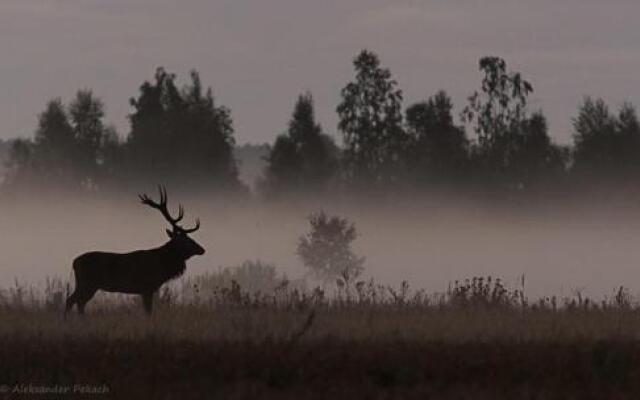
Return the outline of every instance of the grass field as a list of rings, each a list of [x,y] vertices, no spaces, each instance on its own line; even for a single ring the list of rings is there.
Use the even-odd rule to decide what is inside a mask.
[[[609,299],[597,302],[586,299],[543,299],[531,302],[521,291],[505,289],[499,282],[476,279],[454,286],[443,294],[431,295],[404,286],[396,289],[370,284],[329,296],[318,290],[304,293],[296,289],[281,288],[269,294],[247,294],[237,285],[192,297],[166,291],[160,295],[155,315],[146,318],[136,301],[118,297],[103,298],[90,305],[84,319],[74,314],[64,318],[60,306],[62,285],[52,285],[42,294],[18,288],[3,291],[0,316],[0,397],[10,398],[40,391],[68,390],[62,394],[37,394],[54,399],[69,395],[111,398],[310,398],[569,399],[638,398],[640,383],[640,309],[623,288]]]

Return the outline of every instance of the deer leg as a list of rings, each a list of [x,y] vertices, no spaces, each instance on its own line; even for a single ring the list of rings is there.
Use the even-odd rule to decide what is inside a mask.
[[[84,315],[84,310],[86,305],[91,299],[97,291],[96,289],[85,289],[81,291],[76,290],[75,297],[76,295],[77,300],[75,301],[78,307],[78,311],[80,315]]]
[[[73,293],[67,297],[64,316],[65,314],[65,318],[66,316],[73,306],[77,301],[77,297],[76,292],[75,290],[74,293]]]
[[[153,314],[152,313],[153,305],[153,293],[143,293],[142,296],[143,304],[145,312],[149,315]]]

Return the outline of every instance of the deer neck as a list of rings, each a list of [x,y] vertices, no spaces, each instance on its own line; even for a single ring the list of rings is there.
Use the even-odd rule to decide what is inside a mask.
[[[162,258],[165,260],[164,265],[165,265],[164,274],[162,277],[163,282],[180,276],[186,271],[186,259],[175,245],[175,244],[170,241],[158,249],[163,253]]]
[[[183,264],[188,258],[179,248],[173,241],[169,241],[161,247],[167,258],[169,260]]]

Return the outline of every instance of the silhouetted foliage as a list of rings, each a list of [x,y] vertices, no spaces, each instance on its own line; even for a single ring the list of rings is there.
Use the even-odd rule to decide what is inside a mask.
[[[521,188],[528,188],[534,185],[546,181],[554,181],[565,172],[568,159],[568,153],[566,149],[553,143],[549,135],[546,117],[539,110],[522,121],[517,132],[513,137],[514,142],[510,149],[511,153],[509,157],[510,162],[509,169],[509,176],[511,182]]]
[[[408,154],[408,161],[412,174],[424,182],[448,182],[460,178],[463,173],[467,163],[467,149],[468,143],[464,129],[454,124],[452,114],[453,104],[446,92],[441,91],[425,101],[414,104],[407,108],[405,120],[407,133],[411,139]]]
[[[29,140],[19,140],[14,142],[9,162],[10,166],[8,182],[15,185],[30,184],[75,190],[82,189],[94,189],[99,186],[101,179],[106,178],[105,169],[113,167],[107,164],[112,161],[105,152],[112,142],[117,140],[117,134],[113,128],[104,125],[104,105],[88,90],[81,90],[67,108],[61,99],[50,100],[44,112],[39,116],[38,126],[33,142]]]
[[[101,144],[97,154],[97,165],[100,172],[100,181],[103,187],[106,185],[114,186],[119,184],[119,179],[123,176],[125,165],[125,144],[113,127],[107,127],[102,136]]]
[[[532,116],[528,114],[527,103],[528,96],[533,92],[533,86],[518,73],[508,72],[506,62],[499,57],[483,57],[478,65],[484,75],[480,92],[476,92],[468,98],[469,103],[461,114],[463,121],[473,124],[478,139],[473,147],[471,160],[475,170],[479,172],[482,180],[488,179],[489,183],[510,188],[523,188],[529,185],[549,171],[564,170],[564,160],[561,149],[553,145],[548,135],[546,120],[540,111]]]
[[[6,162],[7,170],[3,181],[3,185],[9,186],[15,189],[17,185],[31,179],[31,176],[34,172],[32,167],[33,159],[34,144],[32,140],[28,139],[15,139],[12,142]]]
[[[93,97],[91,91],[79,91],[69,107],[69,116],[74,128],[74,135],[77,148],[75,158],[75,166],[76,170],[86,176],[89,185],[93,184],[97,175],[99,153],[106,130],[102,121],[104,114],[104,108],[103,104],[100,100]]]
[[[243,160],[243,179],[251,185],[255,179],[261,192],[269,197],[285,197],[298,194],[320,194],[361,189],[399,194],[406,187],[421,189],[452,184],[458,189],[500,194],[522,193],[527,195],[540,188],[555,189],[624,184],[629,190],[640,171],[640,122],[633,104],[625,103],[617,113],[612,113],[603,100],[586,97],[574,121],[574,146],[555,145],[549,134],[547,119],[541,111],[530,112],[528,104],[534,86],[519,73],[508,70],[506,61],[498,57],[482,57],[479,62],[482,80],[480,89],[472,94],[460,115],[465,126],[457,126],[451,113],[455,105],[444,90],[402,110],[403,95],[388,69],[383,67],[376,53],[363,49],[354,60],[355,76],[341,91],[341,100],[337,107],[338,127],[343,139],[342,147],[338,147],[317,121],[311,93],[305,93],[297,99],[287,131],[278,136],[272,145],[235,147],[233,123],[230,110],[217,104],[210,89],[203,88],[198,73],[193,71],[186,86],[178,87],[175,75],[158,67],[153,80],[141,84],[137,97],[131,99],[130,132],[123,138],[106,122],[103,102],[88,89],[80,90],[68,105],[58,98],[50,100],[41,114],[33,138],[14,140],[0,144],[0,183],[11,190],[26,188],[96,191],[118,188],[137,188],[162,181],[178,191],[209,191],[243,193],[247,191],[240,179],[236,155]],[[468,139],[465,129],[468,125],[476,135]]]
[[[335,216],[328,217],[323,211],[309,216],[310,232],[299,238],[297,253],[307,268],[317,277],[327,282],[334,279],[338,279],[338,285],[344,284],[348,287],[362,272],[365,259],[356,255],[351,248],[352,242],[357,238],[357,232],[354,224],[347,219]]]
[[[611,113],[604,100],[587,97],[580,106],[578,116],[573,120],[575,145],[573,171],[592,177],[604,177],[608,179],[621,180],[635,177],[640,171],[640,126],[635,109],[630,103],[624,103],[617,116]]]
[[[188,295],[195,299],[207,301],[226,288],[232,287],[234,284],[239,286],[245,292],[252,295],[260,294],[268,294],[273,292],[289,282],[285,274],[278,273],[274,264],[265,262],[258,260],[247,260],[236,266],[222,268],[218,271],[205,274],[188,280],[185,289]]]
[[[39,176],[49,182],[72,184],[75,184],[73,177],[75,173],[73,162],[78,151],[76,145],[73,128],[61,99],[54,99],[48,103],[45,111],[39,116],[38,127],[35,134],[35,145],[33,153],[34,159],[34,166]]]
[[[167,73],[162,67],[156,71],[154,82],[145,82],[140,88],[139,97],[130,100],[135,111],[129,116],[131,123],[131,132],[126,145],[127,175],[135,182],[165,182],[169,185],[183,189],[218,190],[226,190],[235,191],[241,188],[233,152],[234,141],[232,121],[230,112],[225,106],[216,106],[211,88],[203,92],[198,73],[194,70],[191,74],[191,83],[180,89],[176,86],[174,74]]]
[[[11,140],[6,140],[0,139],[0,158],[4,160],[7,156],[10,150],[11,144]]]
[[[11,167],[10,160],[11,156],[11,152],[13,145],[13,140],[4,140],[0,139],[0,185],[6,177],[6,169]]]
[[[312,96],[309,92],[298,98],[287,133],[278,136],[268,157],[263,190],[269,195],[276,195],[286,193],[317,193],[325,190],[336,171],[338,160],[338,149],[331,137],[323,133],[321,125],[316,122]]]
[[[339,130],[343,133],[344,145],[344,172],[348,181],[368,185],[378,185],[385,186],[398,181],[403,169],[404,155],[408,140],[402,126],[402,91],[397,88],[397,82],[393,80],[389,70],[381,67],[378,55],[364,49],[354,61],[356,76],[354,81],[347,84],[341,91],[342,100],[337,109],[339,120]]]

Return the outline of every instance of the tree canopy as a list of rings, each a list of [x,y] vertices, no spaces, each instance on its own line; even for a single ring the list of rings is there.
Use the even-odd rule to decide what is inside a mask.
[[[573,120],[573,145],[559,147],[551,138],[549,124],[542,110],[530,109],[529,99],[535,87],[519,72],[510,70],[505,60],[495,56],[482,57],[477,65],[481,74],[479,89],[470,94],[456,121],[454,102],[444,89],[404,107],[402,90],[390,71],[373,51],[363,50],[353,60],[354,78],[342,88],[336,112],[341,143],[335,143],[333,138],[317,120],[314,99],[309,91],[297,96],[286,130],[254,152],[251,177],[262,175],[259,188],[266,197],[279,198],[300,194],[323,195],[375,190],[399,194],[406,188],[427,191],[447,185],[465,191],[505,194],[525,193],[542,188],[582,187],[604,183],[622,184],[633,191],[636,178],[640,173],[640,124],[635,107],[627,102],[613,112],[602,98],[585,97]],[[128,131],[119,133],[107,122],[104,102],[89,89],[80,89],[68,103],[59,98],[49,99],[39,116],[32,137],[12,140],[2,145],[4,161],[2,188],[33,187],[95,192],[117,188],[134,189],[158,183],[186,191],[247,193],[239,177],[239,166],[233,153],[236,149],[234,125],[230,109],[218,103],[210,87],[203,87],[198,71],[192,71],[184,85],[179,85],[175,74],[159,67],[150,81],[143,82],[131,100]]]
[[[328,188],[330,181],[335,176],[338,160],[338,149],[332,138],[324,133],[320,124],[316,122],[312,93],[306,92],[297,99],[287,132],[277,137],[268,157],[263,190],[269,195],[276,195],[286,193],[320,193]]]
[[[131,124],[131,131],[125,146],[128,179],[134,182],[163,182],[174,187],[205,190],[238,190],[241,186],[233,153],[235,143],[233,135],[234,131],[230,110],[223,106],[217,106],[211,88],[203,90],[199,75],[195,70],[190,74],[191,82],[180,89],[175,84],[176,75],[166,72],[162,67],[156,71],[154,82],[145,82],[140,88],[140,92],[137,98],[132,98],[130,102],[134,110],[129,116]]]
[[[398,181],[403,165],[403,154],[407,144],[407,137],[402,126],[402,92],[388,69],[381,66],[378,55],[364,49],[356,58],[353,63],[356,73],[355,80],[347,84],[341,91],[341,101],[337,108],[339,119],[339,130],[343,133],[344,153],[343,160],[346,177],[351,183],[377,186],[386,185]]]

